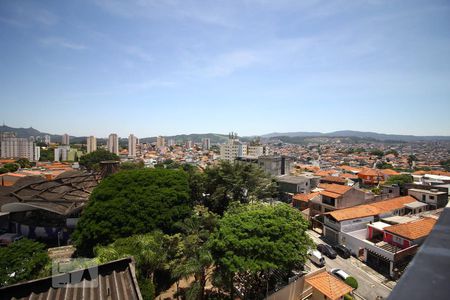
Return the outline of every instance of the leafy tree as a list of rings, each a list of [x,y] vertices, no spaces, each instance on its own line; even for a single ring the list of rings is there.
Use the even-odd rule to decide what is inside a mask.
[[[398,175],[395,175],[391,176],[387,179],[386,184],[393,185],[391,184],[403,185],[407,183],[411,183],[413,182],[413,178],[411,175],[407,174],[402,174]]]
[[[408,158],[408,163],[411,167],[413,163],[414,162],[418,161],[418,160],[416,156],[412,154],[413,155],[409,155]]]
[[[0,174],[8,173],[9,171],[9,170],[3,167],[1,167],[0,170]]]
[[[353,289],[357,289],[358,287],[358,283],[356,279],[354,277],[350,276],[346,278],[345,283],[352,287]]]
[[[377,158],[382,158],[384,154],[385,153],[381,150],[377,149],[374,149],[370,151],[370,155],[373,155],[379,157]]]
[[[272,197],[276,192],[276,185],[271,176],[266,173],[260,168],[252,164],[241,163],[237,162],[233,163],[226,161],[221,161],[218,166],[210,167],[205,170],[205,181],[203,203],[207,207],[213,212],[222,215],[231,202],[249,203],[261,199]]]
[[[166,233],[174,232],[174,224],[188,216],[191,211],[189,200],[189,188],[186,173],[180,170],[150,169],[138,169],[140,170],[121,171],[104,179],[94,190],[86,207],[83,212],[73,235],[73,239],[78,251],[84,255],[91,255],[93,247],[98,244],[106,245],[119,238],[139,234],[146,233],[159,229]]]
[[[21,168],[30,168],[31,166],[31,165],[30,161],[26,158],[20,158],[14,162],[18,164],[19,164]]]
[[[163,270],[168,268],[169,263],[173,258],[173,253],[176,253],[180,238],[180,235],[168,236],[159,231],[155,232],[118,239],[108,246],[97,246],[94,251],[96,256],[96,260],[100,263],[104,263],[126,257],[133,256],[136,263],[137,277],[140,285],[145,286],[142,292],[145,299],[155,299],[155,287],[157,283],[155,276],[156,270]]]
[[[380,162],[376,164],[376,167],[379,169],[392,169],[393,167],[393,165],[385,162]]]
[[[54,149],[50,148],[47,149],[41,148],[40,152],[40,156],[39,161],[54,161]]]
[[[194,275],[195,282],[190,288],[187,294],[189,299],[204,299],[205,289],[206,283],[212,271],[213,258],[206,244],[209,238],[211,233],[216,227],[218,219],[217,215],[208,211],[208,209],[202,206],[196,206],[194,214],[179,225],[183,233],[181,256],[177,261],[172,271],[173,277],[178,280],[182,278],[188,278]]]
[[[306,233],[308,222],[301,216],[300,212],[285,204],[273,206],[261,204],[252,204],[248,205],[233,205],[225,214],[219,222],[217,231],[213,233],[209,242],[215,262],[217,283],[231,294],[231,299],[233,299],[234,286],[239,286],[246,299],[264,299],[267,284],[271,288],[287,278],[292,270],[302,268],[307,256],[307,250],[314,245]]]
[[[440,163],[441,165],[445,170],[450,172],[450,159],[446,159],[448,160],[443,161]]]
[[[396,157],[400,156],[399,155],[398,151],[397,151],[393,149],[390,149],[388,150],[383,154],[387,155],[392,154]]]
[[[104,149],[99,149],[97,150],[92,152],[88,154],[82,156],[79,161],[79,164],[89,170],[98,170],[100,166],[99,165],[101,161],[109,161],[107,160],[120,161],[119,157],[115,154],[108,151]]]
[[[35,279],[39,277],[49,275],[41,272],[50,262],[46,249],[44,244],[27,239],[25,238],[10,244],[6,247],[0,247],[0,286],[4,286],[23,281]]]
[[[4,164],[3,167],[4,168],[8,170],[8,172],[15,172],[19,169],[20,165],[16,163],[6,163],[8,164]]]
[[[142,161],[138,161],[140,162],[122,162],[120,165],[120,169],[123,170],[131,170],[140,169],[144,168],[144,162]]]

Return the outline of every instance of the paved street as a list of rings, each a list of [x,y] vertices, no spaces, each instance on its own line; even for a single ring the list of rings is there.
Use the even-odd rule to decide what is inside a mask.
[[[373,270],[360,261],[353,257],[348,259],[344,259],[339,256],[335,259],[332,259],[325,257],[326,263],[326,268],[329,272],[333,268],[339,268],[357,279],[359,286],[355,293],[361,298],[368,300],[375,300],[379,296],[384,297],[381,299],[386,299],[389,294],[390,294],[391,290],[388,286],[392,287],[396,284],[391,281],[389,281],[383,276]],[[316,244],[320,243],[325,244],[324,240],[321,240],[318,234],[312,231],[307,232]],[[309,264],[312,270],[317,269],[310,261]]]

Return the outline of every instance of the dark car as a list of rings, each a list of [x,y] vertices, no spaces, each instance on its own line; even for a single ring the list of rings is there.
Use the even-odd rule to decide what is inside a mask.
[[[324,255],[332,259],[336,258],[337,254],[335,250],[333,250],[331,246],[324,244],[318,244],[316,249]]]
[[[340,256],[345,259],[350,258],[351,254],[351,251],[343,245],[337,245],[333,246],[333,248],[337,253]]]

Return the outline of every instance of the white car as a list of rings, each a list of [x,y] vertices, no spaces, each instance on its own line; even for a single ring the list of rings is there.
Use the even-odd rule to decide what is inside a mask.
[[[317,250],[309,250],[307,254],[308,254],[309,259],[315,264],[321,267],[323,267],[325,264],[325,259],[323,255]]]
[[[331,273],[339,278],[344,281],[349,277],[350,277],[350,275],[346,273],[346,272],[341,269],[337,268],[331,269]]]

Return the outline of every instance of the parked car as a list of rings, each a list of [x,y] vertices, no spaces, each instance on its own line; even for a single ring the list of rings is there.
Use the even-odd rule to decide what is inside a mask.
[[[349,277],[350,277],[350,275],[346,273],[346,272],[341,269],[337,268],[331,269],[331,273],[339,278],[344,281]]]
[[[324,255],[332,259],[336,258],[337,254],[335,250],[333,250],[331,246],[324,244],[318,244],[316,249]]]
[[[337,245],[333,246],[333,248],[337,253],[340,256],[345,259],[350,258],[351,254],[351,251],[343,245]]]
[[[321,253],[319,251],[315,250],[309,250],[308,252],[308,256],[311,261],[318,266],[323,267],[325,264],[325,259]]]
[[[23,238],[23,236],[15,233],[5,233],[0,235],[0,246],[6,246],[10,244]]]

